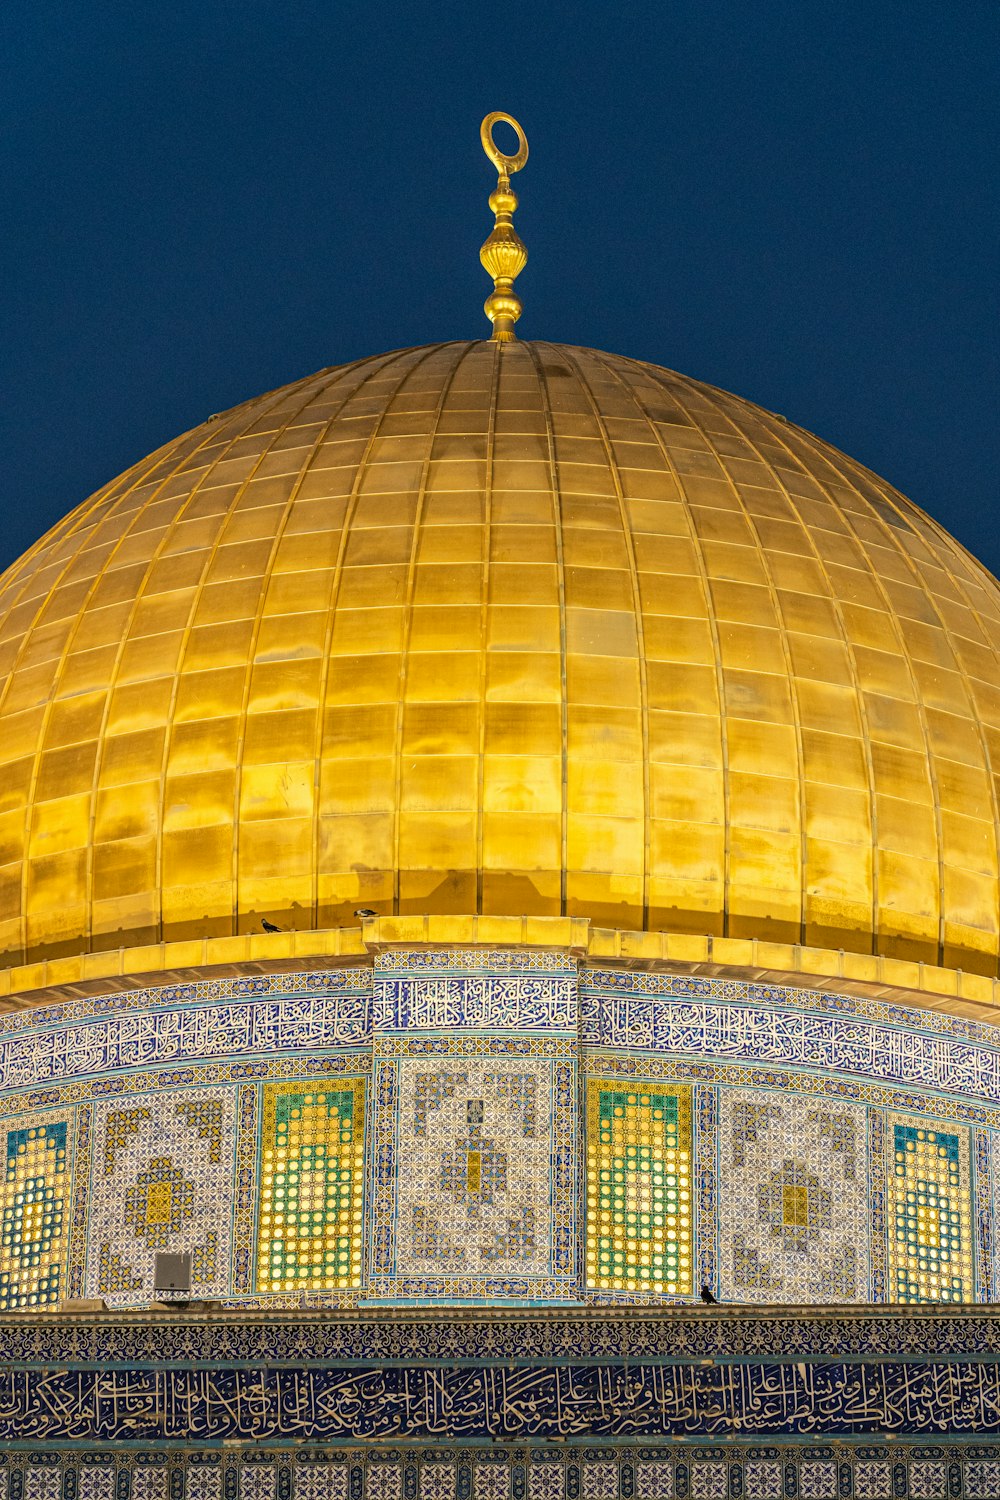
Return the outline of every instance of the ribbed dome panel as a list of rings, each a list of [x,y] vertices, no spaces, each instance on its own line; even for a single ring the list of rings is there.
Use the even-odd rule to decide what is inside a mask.
[[[0,962],[258,928],[262,916],[297,928],[339,926],[362,904],[386,912],[580,913],[603,925],[776,938],[996,972],[998,946],[997,765],[1000,760],[1000,587],[927,516],[873,475],[809,434],[742,400],[654,366],[562,345],[472,343],[404,351],[322,373],[229,411],[161,449],[73,511],[0,579]]]

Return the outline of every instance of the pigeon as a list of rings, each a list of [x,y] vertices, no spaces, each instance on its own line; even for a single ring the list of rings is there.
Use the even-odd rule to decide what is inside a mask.
[[[265,933],[276,933],[282,931],[279,927],[269,921],[265,917],[262,920],[262,927]]]
[[[370,908],[360,908],[355,911],[354,914],[357,918],[369,918],[377,916],[379,914]]]
[[[708,1286],[703,1285],[700,1292],[701,1301],[707,1305],[718,1305],[717,1300]]]

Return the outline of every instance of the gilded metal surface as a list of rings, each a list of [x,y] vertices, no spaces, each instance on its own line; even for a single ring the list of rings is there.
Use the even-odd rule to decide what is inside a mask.
[[[258,975],[337,967],[396,946],[437,948],[456,944],[568,950],[598,966],[689,974],[823,990],[832,986],[841,994],[862,996],[995,1024],[1000,1003],[1000,978],[871,954],[739,938],[593,927],[585,917],[453,915],[376,916],[351,927],[272,934],[260,932],[81,953],[0,970],[0,1012],[54,1004],[85,995],[112,995],[144,983],[181,984],[228,975]]]
[[[560,345],[473,343],[413,349],[325,372],[241,406],[159,450],[71,513],[0,579],[0,952],[8,966],[100,949],[226,937],[258,929],[262,915],[296,928],[343,926],[354,911],[586,915],[599,927],[654,928],[856,952],[996,974],[1000,586],[932,521],[884,483],[819,440],[742,400],[650,365]]]
[[[510,186],[510,175],[524,167],[528,157],[528,143],[521,126],[510,115],[495,111],[484,118],[481,128],[481,139],[485,153],[498,171],[498,186],[488,201],[495,215],[494,228],[480,250],[481,263],[494,280],[494,290],[484,303],[484,310],[493,326],[492,340],[496,342],[510,342],[516,338],[514,327],[523,309],[522,301],[513,290],[513,281],[527,264],[527,250],[513,227],[512,216],[518,205],[518,200]],[[518,136],[518,150],[513,156],[500,151],[493,138],[493,129],[499,121],[508,124]]]

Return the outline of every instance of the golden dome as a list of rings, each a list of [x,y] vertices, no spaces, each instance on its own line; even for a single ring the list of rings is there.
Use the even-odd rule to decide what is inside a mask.
[[[953,539],[889,486],[815,437],[741,399],[645,363],[556,344],[475,342],[407,350],[321,373],[214,418],[155,453],[72,512],[0,578],[0,948],[3,963],[258,928],[262,916],[295,928],[338,926],[363,904],[384,912],[581,913],[604,925],[799,941],[996,973],[998,946],[997,800],[993,772],[1000,759],[1000,586]]]

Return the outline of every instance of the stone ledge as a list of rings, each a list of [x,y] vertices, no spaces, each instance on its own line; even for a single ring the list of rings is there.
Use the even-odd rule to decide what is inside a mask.
[[[0,971],[0,1012],[145,986],[151,982],[184,983],[215,976],[298,971],[370,962],[372,954],[396,946],[492,946],[566,950],[588,964],[701,974],[880,997],[889,1002],[951,1013],[994,1024],[1000,1023],[1000,979],[875,955],[764,941],[592,927],[587,918],[421,915],[366,918],[359,926],[327,930],[243,935],[71,956]]]

